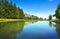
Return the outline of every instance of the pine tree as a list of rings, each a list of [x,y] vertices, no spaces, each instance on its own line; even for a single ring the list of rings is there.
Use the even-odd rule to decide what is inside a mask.
[[[25,15],[24,17],[24,13],[22,9],[18,8],[17,9],[15,2],[13,5],[11,1],[11,3],[8,2],[8,0],[2,0],[0,3],[0,18],[4,18],[13,19],[24,19]]]
[[[52,15],[49,15],[49,20],[52,20]]]
[[[55,15],[53,16],[56,16],[56,19],[60,19],[60,4],[59,4],[56,11],[55,10]]]

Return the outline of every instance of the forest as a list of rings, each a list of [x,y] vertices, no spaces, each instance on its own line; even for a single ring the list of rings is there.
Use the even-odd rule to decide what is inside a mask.
[[[49,17],[49,21],[53,21],[60,22],[60,4],[58,4],[56,11],[55,9],[55,14],[51,15],[50,13]],[[55,17],[55,19],[51,19],[54,17]]]
[[[8,0],[0,0],[0,18],[3,18],[8,19],[6,18],[11,19],[23,19],[25,17],[24,14],[23,10],[18,7],[17,8],[15,2],[13,5],[12,2],[8,2]]]
[[[7,1],[9,0],[0,0],[0,19],[25,19],[29,20],[33,19],[31,20],[40,19],[36,16],[32,15],[29,17],[30,16],[26,17],[25,15],[26,15],[23,10],[19,7],[17,7],[15,3],[13,4],[14,3]]]

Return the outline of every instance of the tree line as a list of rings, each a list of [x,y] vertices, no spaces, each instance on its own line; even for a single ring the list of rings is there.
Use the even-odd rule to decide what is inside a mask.
[[[60,20],[60,4],[58,4],[57,8],[54,15],[49,14],[51,15],[49,15],[49,20],[52,20],[52,16],[53,18],[55,15],[56,19],[54,20]]]
[[[36,20],[34,19],[39,19],[37,16],[31,15],[31,17],[25,17],[25,15],[23,11],[20,7],[17,7],[15,3],[13,4],[14,3],[7,1],[9,0],[0,0],[0,18],[2,18],[6,19],[4,18],[9,19],[29,19],[27,20],[31,19]]]
[[[55,12],[56,13],[52,16],[55,16],[57,20],[58,18],[60,21],[60,4],[58,4],[57,9]]]
[[[4,18],[13,19],[24,19],[25,15],[24,17],[24,13],[23,10],[18,7],[17,7],[15,3],[13,5],[12,2],[8,2],[8,0],[0,0],[0,18]]]

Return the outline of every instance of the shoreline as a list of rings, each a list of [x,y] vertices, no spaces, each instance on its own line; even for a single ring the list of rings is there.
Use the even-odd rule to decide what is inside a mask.
[[[0,19],[0,22],[10,22],[13,21],[11,22],[16,21],[25,21],[25,19]]]

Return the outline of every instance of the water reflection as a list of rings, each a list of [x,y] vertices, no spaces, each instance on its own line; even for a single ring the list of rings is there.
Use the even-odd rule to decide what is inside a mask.
[[[59,39],[60,39],[60,23],[56,23],[55,25],[57,34],[58,34]]]
[[[25,22],[7,22],[3,23],[5,22],[0,22],[0,39],[16,39],[16,34],[21,32],[23,29]]]
[[[49,22],[49,26],[52,27],[52,22]]]
[[[60,39],[60,23],[56,23],[55,21],[55,24],[52,24],[52,22],[49,22],[49,26],[52,27],[52,26],[55,27],[58,37]]]
[[[37,20],[33,21],[26,21],[25,24],[26,25],[32,24],[38,22]]]
[[[41,22],[40,20],[39,22],[33,23],[25,26],[22,32],[17,34],[16,38],[19,39],[57,39],[58,38],[57,35],[56,31],[54,27],[52,27],[52,23],[51,22],[49,23],[48,21],[43,21]],[[51,25],[52,28],[50,28]],[[50,24],[50,27],[49,25]]]
[[[46,39],[57,39],[59,37],[60,38],[60,24],[58,24],[58,23],[54,24],[55,27],[53,27],[53,22],[43,21],[43,22],[41,22],[39,21],[39,22],[5,22],[5,23],[4,22],[0,22],[0,39],[28,39],[31,38],[32,39],[34,38],[34,39],[45,39],[46,38]],[[51,26],[52,28],[50,28]],[[29,25],[26,25],[29,24]],[[58,33],[58,36],[57,36]],[[55,28],[55,27],[57,27]],[[55,30],[56,29],[56,30]],[[57,33],[56,32],[57,32]],[[49,35],[48,35],[49,34]]]

